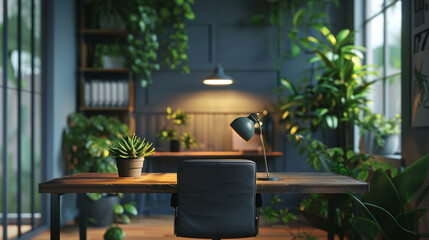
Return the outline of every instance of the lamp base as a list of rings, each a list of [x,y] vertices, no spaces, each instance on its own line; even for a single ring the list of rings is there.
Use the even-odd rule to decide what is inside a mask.
[[[257,180],[262,181],[278,181],[281,179],[278,177],[264,177],[262,178],[257,178]]]

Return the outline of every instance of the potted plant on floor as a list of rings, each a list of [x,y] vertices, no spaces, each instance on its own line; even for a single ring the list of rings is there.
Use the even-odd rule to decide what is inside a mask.
[[[145,156],[148,156],[153,154],[156,149],[152,147],[152,143],[146,142],[145,143],[145,139],[142,140],[134,134],[132,136],[128,136],[120,138],[114,140],[112,144],[108,146],[109,153],[112,157],[116,158],[116,162],[118,170],[119,177],[140,177],[141,175],[144,159]]]
[[[67,126],[64,132],[62,145],[65,158],[67,161],[68,173],[88,172],[111,173],[117,171],[113,158],[108,154],[107,146],[111,143],[109,139],[116,137],[128,136],[129,130],[127,125],[111,117],[107,118],[101,115],[96,115],[89,118],[79,113],[73,113],[68,116]],[[87,206],[88,222],[91,226],[101,227],[110,225],[113,221],[113,215],[112,205],[119,203],[119,198],[113,194],[90,193],[81,201],[86,201]]]
[[[386,155],[393,154],[398,150],[399,143],[399,139],[401,120],[401,115],[397,114],[392,119],[388,119],[384,116],[377,114],[369,113],[361,120],[360,129],[362,137],[362,145],[364,151],[369,153]]]
[[[281,79],[282,86],[277,89],[281,99],[278,109],[281,115],[281,123],[289,135],[289,140],[294,142],[300,149],[300,155],[306,154],[307,158],[306,162],[316,169],[353,177],[363,180],[368,179],[369,171],[381,168],[385,171],[390,170],[392,175],[397,174],[397,169],[393,166],[386,163],[381,164],[369,159],[374,158],[368,154],[354,152],[350,134],[354,126],[360,126],[362,115],[369,110],[366,104],[369,100],[368,95],[369,87],[376,81],[368,81],[366,77],[370,74],[378,74],[371,70],[372,66],[362,64],[364,47],[354,45],[354,33],[346,29],[335,35],[326,27],[321,27],[320,31],[324,38],[308,36],[307,40],[309,45],[313,46],[312,52],[316,55],[309,62],[318,64],[315,81],[310,82],[308,78],[296,85],[285,79]],[[309,196],[302,201],[301,214],[314,226],[324,230],[333,235],[338,235],[340,239],[346,238],[350,233],[351,225],[348,224],[350,217],[351,199],[344,197],[332,197],[332,195],[321,195],[316,198]],[[336,133],[337,137],[336,147],[331,147],[316,138],[314,133],[321,128],[330,129]],[[326,206],[328,202],[338,214],[331,219],[327,218]],[[285,96],[284,92],[289,92]]]

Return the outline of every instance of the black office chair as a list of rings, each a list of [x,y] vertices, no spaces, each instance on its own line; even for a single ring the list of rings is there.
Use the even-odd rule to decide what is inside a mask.
[[[173,194],[171,200],[171,204],[174,208],[175,222],[175,235],[179,237],[219,239],[224,238],[234,238],[253,237],[258,234],[258,209],[261,205],[261,195],[256,193],[256,165],[253,161],[247,160],[186,160],[178,165],[177,176],[178,190],[177,194]]]

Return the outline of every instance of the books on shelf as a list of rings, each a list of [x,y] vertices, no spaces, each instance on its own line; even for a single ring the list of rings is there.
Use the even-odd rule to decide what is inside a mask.
[[[129,102],[130,88],[128,79],[116,80],[96,79],[92,79],[85,82],[84,87],[84,106],[87,107],[107,108],[122,107],[129,107]]]

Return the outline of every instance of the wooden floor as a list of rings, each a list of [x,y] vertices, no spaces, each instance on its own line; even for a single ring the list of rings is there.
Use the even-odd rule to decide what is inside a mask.
[[[173,231],[173,216],[151,216],[149,217],[140,217],[136,219],[133,219],[131,224],[120,225],[125,232],[126,235],[125,240],[143,239],[158,240],[170,240],[187,239],[185,238],[179,238],[174,236]],[[287,225],[262,225],[259,229],[259,235],[254,238],[245,238],[248,239],[273,240],[287,239],[308,239],[306,238],[297,238],[297,235],[307,233],[315,237],[320,240],[326,240],[326,232],[316,229],[308,227],[299,227],[297,226],[291,227]],[[66,240],[74,240],[78,239],[78,228],[73,225],[66,225],[61,230],[61,239]],[[107,228],[89,228],[87,234],[87,240],[101,240]],[[33,239],[38,240],[45,240],[50,239],[50,232],[45,232]]]

